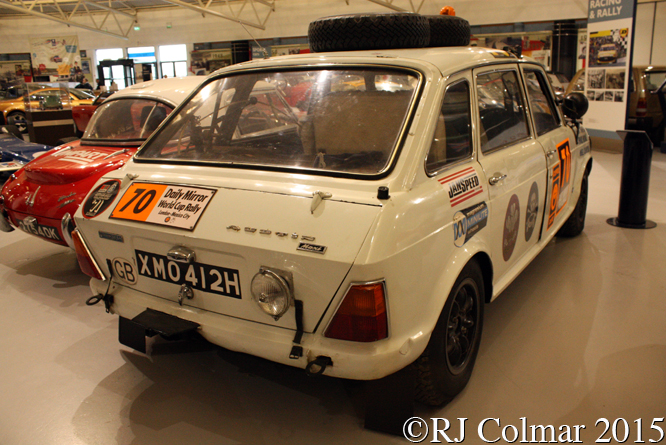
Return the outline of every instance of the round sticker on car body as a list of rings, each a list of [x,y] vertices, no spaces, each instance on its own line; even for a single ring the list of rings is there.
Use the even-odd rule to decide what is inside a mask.
[[[530,189],[526,211],[525,224],[525,241],[529,241],[532,235],[536,225],[536,223],[539,205],[538,202],[538,195],[539,195],[537,182],[533,182],[533,183]]]
[[[115,258],[112,260],[113,272],[114,276],[119,278],[129,284],[137,284],[137,275],[135,271],[134,267],[131,262],[123,258]]]
[[[520,218],[520,208],[518,196],[514,194],[510,199],[507,209],[504,226],[503,235],[503,241],[502,248],[504,261],[508,261],[512,255],[517,241]]]
[[[106,210],[115,199],[120,189],[120,181],[116,180],[111,180],[103,183],[93,191],[83,205],[82,211],[84,218],[93,218]]]

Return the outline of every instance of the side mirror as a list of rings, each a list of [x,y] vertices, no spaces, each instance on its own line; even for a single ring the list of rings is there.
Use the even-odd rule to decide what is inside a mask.
[[[573,120],[577,120],[581,119],[588,110],[589,104],[587,97],[583,93],[577,92],[572,92],[565,97],[563,101],[562,108],[565,116]]]

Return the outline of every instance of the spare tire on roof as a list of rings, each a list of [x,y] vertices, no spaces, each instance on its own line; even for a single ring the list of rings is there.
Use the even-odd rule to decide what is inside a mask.
[[[468,21],[460,17],[449,15],[427,15],[426,18],[428,19],[430,28],[430,40],[427,46],[432,47],[467,46],[470,44],[471,35],[470,26]]]
[[[427,18],[418,14],[408,13],[390,13],[386,14],[366,13],[334,16],[318,19],[310,23],[308,33],[310,48],[313,52],[368,50],[404,48],[417,48],[427,46],[430,39],[430,28]]]

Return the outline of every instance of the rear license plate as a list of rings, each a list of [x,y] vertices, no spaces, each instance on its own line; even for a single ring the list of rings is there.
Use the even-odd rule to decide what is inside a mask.
[[[35,235],[48,239],[58,241],[62,241],[57,229],[53,227],[42,225],[37,223],[35,217],[28,217],[22,220],[18,220],[19,228],[23,231],[27,233]]]
[[[170,260],[166,256],[143,251],[135,250],[139,268],[139,275],[158,280],[179,285],[185,284],[194,289],[217,294],[233,298],[241,299],[240,279],[238,270],[219,267],[196,262],[188,263],[178,262]]]

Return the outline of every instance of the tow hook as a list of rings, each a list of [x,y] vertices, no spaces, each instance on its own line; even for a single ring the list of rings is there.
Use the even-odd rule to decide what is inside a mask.
[[[95,305],[103,300],[105,304],[106,313],[110,313],[110,308],[112,304],[114,299],[113,295],[109,294],[103,295],[99,294],[94,296],[93,296],[86,300],[86,305],[91,306]]]
[[[310,376],[322,375],[327,367],[332,365],[332,361],[330,357],[324,356],[318,356],[316,359],[308,363],[305,369],[306,373]]]

